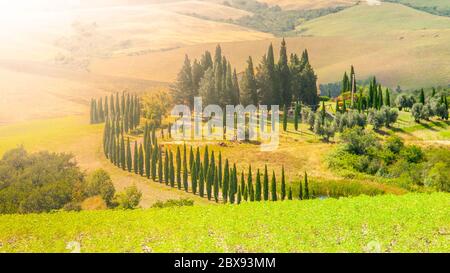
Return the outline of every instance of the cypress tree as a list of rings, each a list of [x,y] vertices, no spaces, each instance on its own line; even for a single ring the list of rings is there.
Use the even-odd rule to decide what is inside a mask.
[[[145,142],[144,142],[145,160],[145,174],[147,178],[150,178],[151,174],[151,156],[153,156],[150,152],[149,148],[145,148]]]
[[[340,112],[339,101],[340,100],[336,99],[336,103],[335,108],[336,113]]]
[[[108,158],[109,154],[109,134],[110,136],[109,127],[110,125],[108,119],[107,119],[105,123],[105,127],[104,127],[102,143],[103,145],[103,150],[106,157]]]
[[[162,151],[161,149],[157,149],[158,153],[158,180],[161,184],[163,181],[163,164],[162,155]],[[156,163],[157,162],[153,163],[156,164]]]
[[[269,199],[269,181],[268,176],[267,165],[265,165],[265,168],[263,180],[263,195],[264,201],[268,201]]]
[[[121,166],[124,171],[126,168],[126,161],[125,144],[123,134],[121,138],[120,148],[120,152]]]
[[[206,187],[207,199],[210,200],[211,200],[212,194],[212,186],[214,178],[214,170],[211,165],[209,169],[208,167],[208,170],[206,178]]]
[[[281,43],[279,60],[277,68],[278,72],[278,77],[281,90],[281,103],[285,105],[286,106],[290,106],[292,101],[292,92],[291,87],[292,89],[291,78],[291,73],[288,65],[288,61],[286,45],[284,38],[283,39]]]
[[[195,195],[197,191],[197,168],[195,161],[191,169],[191,185],[193,194]]]
[[[131,172],[132,170],[132,159],[131,150],[130,141],[128,137],[127,139],[127,148],[126,152],[127,164],[127,168],[128,172]]]
[[[91,98],[90,107],[90,124],[94,124],[95,123],[94,120],[94,100],[95,99]]]
[[[432,87],[432,97],[434,97],[436,93],[436,91],[435,87]]]
[[[281,182],[281,200],[284,200],[286,196],[286,190],[285,179],[285,175],[284,166],[282,167]]]
[[[287,109],[286,105],[284,105],[283,110],[283,131],[287,131],[287,115],[288,117]]]
[[[235,166],[231,169],[230,178],[229,182],[230,180],[229,193],[229,202],[232,204],[234,204],[235,200],[236,186],[236,170]]]
[[[422,103],[424,106],[425,102],[425,97],[423,87],[421,90],[419,99],[420,103]]]
[[[196,161],[197,173],[199,173],[199,169],[197,168],[200,168],[201,164],[200,155],[200,151],[199,147],[197,147],[196,154]]]
[[[215,170],[214,181],[214,199],[216,203],[218,202],[219,198],[219,183],[218,172],[218,168],[217,166]]]
[[[175,186],[175,177],[174,162],[173,155],[172,151],[169,151],[169,172],[170,182],[170,186],[173,187]]]
[[[179,146],[177,146],[176,155],[176,176],[177,188],[180,189],[181,189],[181,156]]]
[[[385,98],[386,102],[385,100],[385,105],[389,107],[391,106],[390,99],[390,92],[388,88],[386,88],[385,93]]]
[[[218,163],[218,172],[217,174],[219,183],[219,187],[222,187],[222,158],[221,153],[219,150]]]
[[[105,95],[104,106],[104,115],[105,119],[108,119],[109,115],[108,97],[106,96]]]
[[[120,165],[120,144],[118,136],[117,138],[116,144],[115,157],[115,165],[119,167]]]
[[[222,188],[222,195],[224,203],[226,203],[228,199],[229,181],[229,166],[228,159],[225,160],[224,170],[224,174]]]
[[[160,159],[161,153],[161,149],[156,144],[153,149],[150,149],[149,147],[149,154],[151,150],[152,155],[151,164],[151,175],[153,180],[156,181],[156,176],[157,166],[158,160],[160,166],[158,166],[158,168],[162,168],[162,161],[159,161]],[[161,181],[162,176],[159,176],[159,172],[158,175],[159,182],[162,182],[162,179]],[[150,143],[149,146],[151,146]]]
[[[112,93],[110,96],[110,112],[111,116],[114,116],[115,114],[114,101],[114,97]]]
[[[261,201],[261,188],[260,173],[258,168],[256,178],[255,195],[255,201]]]
[[[203,170],[205,169],[201,166],[203,168],[200,168],[199,181],[199,193],[200,197],[204,197],[204,175]]]
[[[304,180],[305,184],[305,199],[309,199],[310,197],[309,193],[308,180],[307,174],[305,171],[305,176]]]
[[[379,93],[378,97],[379,101],[378,105],[379,109],[383,106],[384,103],[382,89],[380,84],[379,86]]]
[[[183,185],[186,192],[188,192],[188,166],[186,154],[186,147],[184,147],[183,158]]]
[[[192,146],[190,146],[189,159],[189,168],[191,171],[194,164],[194,155],[193,151]]]
[[[249,168],[247,180],[247,189],[250,201],[254,201],[254,193],[252,179],[252,174],[251,165],[249,165]]]
[[[296,131],[298,131],[299,119],[300,114],[300,110],[298,102],[295,104],[294,117],[294,127]]]
[[[209,156],[208,147],[206,144],[205,148],[203,161],[204,175],[206,175],[209,167]]]
[[[271,185],[271,200],[273,201],[277,201],[276,183],[276,178],[275,173],[273,170]]]
[[[134,161],[133,168],[136,175],[138,172],[139,159],[138,156],[139,156],[138,153],[138,146],[137,141],[135,141],[134,150]]]
[[[237,195],[237,202],[235,202],[239,205],[241,202],[242,197],[241,194],[241,190],[239,187]]]
[[[139,174],[142,176],[144,173],[144,160],[143,149],[142,144],[140,144],[139,151]]]
[[[166,147],[165,151],[165,155],[164,170],[164,176],[165,184],[168,185],[169,185],[170,179],[169,160],[169,156],[170,158],[168,151]]]
[[[293,188],[289,187],[288,194],[288,200],[292,200],[293,198],[292,193],[292,189]]]

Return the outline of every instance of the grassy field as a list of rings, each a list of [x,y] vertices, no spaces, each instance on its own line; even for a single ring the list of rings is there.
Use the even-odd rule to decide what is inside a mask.
[[[388,252],[450,252],[449,236],[450,228],[449,194],[441,193],[433,194],[411,194],[399,196],[362,197],[324,200],[247,203],[237,206],[233,205],[155,209],[128,211],[106,211],[73,213],[63,212],[35,215],[0,215],[0,252],[69,252],[68,243],[75,241],[81,245],[81,252],[369,252],[373,251]]]

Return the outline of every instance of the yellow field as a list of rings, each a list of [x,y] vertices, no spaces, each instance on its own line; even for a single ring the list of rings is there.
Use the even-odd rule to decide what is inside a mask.
[[[270,5],[277,5],[284,9],[318,9],[330,7],[342,6],[346,6],[354,4],[359,1],[355,0],[261,0],[260,2],[266,3]]]

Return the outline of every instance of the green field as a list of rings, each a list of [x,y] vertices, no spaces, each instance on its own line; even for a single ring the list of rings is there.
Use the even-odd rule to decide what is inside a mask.
[[[35,215],[0,215],[0,252],[68,252],[67,243],[74,241],[81,244],[81,252],[141,252],[145,251],[160,252],[361,252],[379,250],[383,252],[450,252],[449,236],[450,228],[450,193],[434,193],[432,194],[411,194],[400,196],[384,196],[302,201],[246,203],[239,205],[203,206],[125,211],[107,211],[71,213],[63,212]]]

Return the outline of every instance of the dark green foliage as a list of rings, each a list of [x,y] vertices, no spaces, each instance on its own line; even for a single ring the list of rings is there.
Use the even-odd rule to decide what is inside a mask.
[[[127,138],[127,145],[126,154],[127,168],[128,172],[131,172],[132,170],[132,158],[130,142],[129,138]]]
[[[139,170],[139,161],[138,146],[137,141],[135,141],[134,148],[134,155],[133,168],[135,173],[137,174]]]
[[[289,187],[288,194],[288,200],[293,200],[292,189],[292,187]]]
[[[271,200],[273,201],[277,201],[276,183],[276,178],[275,173],[273,170],[271,185]]]
[[[247,189],[250,202],[255,200],[255,195],[253,187],[252,176],[252,172],[251,165],[249,165],[249,168],[247,180]]]
[[[191,186],[193,194],[196,194],[197,192],[197,187],[198,175],[197,168],[195,161],[191,169]]]
[[[169,151],[169,174],[170,186],[173,187],[175,186],[175,173],[174,162],[173,155],[172,151]]]
[[[214,178],[214,183],[213,187],[214,191],[214,199],[216,203],[218,202],[219,198],[219,182],[218,173],[218,169],[216,166]]]
[[[181,189],[181,156],[179,146],[177,146],[176,155],[176,178],[177,188],[180,189]]]
[[[296,131],[298,131],[298,127],[300,120],[301,107],[299,103],[298,102],[295,104],[294,117],[294,127]]]
[[[12,150],[6,151],[0,161],[0,205],[0,213],[16,213],[47,212],[60,209],[69,203],[77,203],[82,201],[86,197],[85,192],[84,174],[79,168],[71,155],[43,152],[29,154],[21,147]],[[106,194],[109,190],[105,191],[101,190]]]
[[[425,97],[424,90],[422,87],[419,98],[419,102],[423,104],[424,106],[425,102]]]
[[[226,203],[228,199],[229,183],[230,179],[229,175],[229,166],[228,159],[225,160],[224,169],[224,174],[222,188],[222,196],[224,203]]]
[[[144,157],[142,144],[140,144],[139,149],[139,174],[142,176],[144,173]]]
[[[287,131],[287,127],[288,113],[286,105],[284,105],[283,110],[283,131]]]
[[[309,199],[310,197],[309,188],[308,181],[308,177],[306,171],[305,173],[304,180],[305,192],[305,196],[304,194],[305,199]]]
[[[170,159],[169,153],[166,147],[165,151],[164,170],[164,180],[166,185],[168,185],[170,181],[170,172],[169,157]]]
[[[269,199],[269,180],[267,166],[266,164],[265,167],[263,181],[263,195],[264,201],[268,201]]]
[[[261,201],[261,186],[260,175],[259,168],[257,171],[255,187],[255,201]]]
[[[163,163],[164,165],[162,158],[162,150],[160,149],[158,149],[158,181],[161,183],[163,182]],[[155,159],[151,162],[156,165]],[[156,151],[157,149],[155,149],[154,154],[156,154]],[[153,170],[153,168],[151,169]],[[153,173],[153,171],[151,172]],[[155,178],[154,179],[155,181]]]
[[[302,182],[300,180],[299,187],[299,200],[303,200],[304,197],[303,188]]]
[[[205,182],[204,179],[205,181],[205,176],[203,172],[204,168],[200,168],[199,179],[199,195],[200,197],[204,197]],[[201,165],[200,167],[202,167]]]

